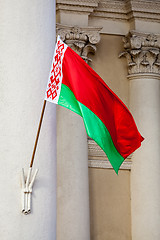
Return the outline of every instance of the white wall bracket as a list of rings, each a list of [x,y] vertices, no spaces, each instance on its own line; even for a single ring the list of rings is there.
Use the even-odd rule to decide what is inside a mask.
[[[24,169],[22,169],[22,172],[21,176],[22,180],[22,213],[24,213],[26,215],[30,213],[31,211],[31,199],[32,189],[36,176],[38,172],[38,169],[36,169],[34,174],[33,175],[31,179],[32,168],[29,168],[27,178],[25,178]]]

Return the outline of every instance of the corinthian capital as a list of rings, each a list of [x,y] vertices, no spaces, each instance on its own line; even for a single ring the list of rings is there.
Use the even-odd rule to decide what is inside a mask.
[[[119,56],[121,56],[119,57],[125,56],[127,60],[128,66],[128,70],[129,74],[142,73],[153,73],[160,74],[160,35],[154,34],[149,34],[132,31],[130,31],[123,39],[125,52],[124,50]]]
[[[71,26],[67,26],[59,24],[56,25],[57,35],[60,35],[61,39],[76,52],[88,63],[92,59],[88,58],[88,56],[89,53],[93,53],[93,55],[96,51],[96,45],[100,40],[100,32],[101,28],[91,27],[85,27]]]

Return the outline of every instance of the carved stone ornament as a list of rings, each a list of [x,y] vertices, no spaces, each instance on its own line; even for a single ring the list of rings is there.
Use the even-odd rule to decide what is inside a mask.
[[[97,7],[100,0],[56,0],[56,12],[76,12],[80,14],[83,13],[89,14]]]
[[[62,41],[63,41],[70,47],[88,63],[88,62],[92,60],[88,57],[89,52],[94,54],[96,51],[96,45],[100,40],[100,30],[103,28],[89,27],[85,27],[71,26],[67,26],[59,24],[57,24],[56,27],[56,31],[57,35],[59,35]]]
[[[142,20],[146,22],[160,22],[160,4],[159,0],[109,0],[99,0],[98,5],[90,15],[90,17],[95,17],[108,19],[115,20],[124,21],[131,21],[134,19]]]
[[[141,33],[133,31],[130,31],[128,35],[126,35],[123,39],[125,52],[124,50],[119,56],[120,57],[125,56],[127,60],[128,66],[128,70],[129,74],[142,73],[151,73],[160,74],[160,35]]]
[[[146,22],[160,22],[160,1],[158,0],[104,0],[57,0],[56,3],[56,9],[57,13],[62,12],[68,12],[69,13],[76,12],[80,14],[86,13],[90,17],[97,18],[97,20],[100,18],[106,19],[115,20],[126,22],[131,21],[134,19],[142,20]]]

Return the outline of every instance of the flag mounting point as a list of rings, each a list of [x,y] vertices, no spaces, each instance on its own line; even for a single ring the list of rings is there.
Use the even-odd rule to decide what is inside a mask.
[[[35,170],[35,172],[31,178],[32,170],[32,168],[30,167],[28,171],[27,179],[26,177],[25,179],[24,169],[22,169],[21,177],[22,183],[22,212],[23,213],[26,215],[30,213],[31,211],[31,198],[32,190],[35,179],[38,172],[38,169]]]

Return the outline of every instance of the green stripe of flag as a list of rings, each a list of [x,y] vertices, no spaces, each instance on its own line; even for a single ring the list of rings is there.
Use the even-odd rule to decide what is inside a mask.
[[[66,85],[62,84],[61,87],[61,91],[58,103],[60,105],[67,108],[72,111],[80,115],[83,119],[88,136],[92,138],[104,151],[109,159],[111,164],[116,172],[117,173],[120,166],[124,160],[124,159],[119,153],[115,147],[112,140],[111,136],[108,130],[102,121],[89,109],[84,105],[78,101],[75,97],[73,93]]]

